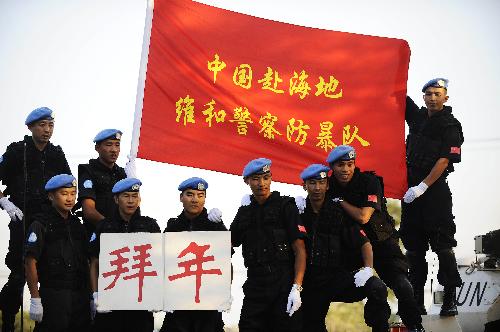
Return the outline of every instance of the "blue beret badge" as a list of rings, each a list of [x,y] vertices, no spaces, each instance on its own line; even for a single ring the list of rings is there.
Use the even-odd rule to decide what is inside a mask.
[[[29,244],[30,243],[35,243],[37,241],[37,237],[35,233],[33,232],[32,231],[28,239]]]

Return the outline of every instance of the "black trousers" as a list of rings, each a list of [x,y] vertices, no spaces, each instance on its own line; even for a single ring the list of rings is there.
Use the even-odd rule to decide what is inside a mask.
[[[5,263],[10,270],[10,272],[7,283],[5,284],[0,292],[0,309],[2,312],[2,319],[4,324],[11,325],[13,327],[15,315],[20,309],[22,301],[22,295],[25,283],[25,278],[23,264],[23,258],[24,232],[22,228],[22,222],[18,220],[11,220],[9,224],[9,231],[10,235],[7,256],[6,254]]]
[[[423,288],[427,279],[427,263],[425,259],[426,251],[430,248],[438,254],[439,264],[438,280],[444,287],[459,287],[462,281],[457,268],[455,257],[452,250],[457,244],[454,236],[456,229],[452,212],[452,196],[445,178],[440,178],[421,196],[410,203],[402,203],[402,219],[400,231],[402,241],[407,251],[410,267],[409,276],[414,288]]]
[[[372,327],[373,331],[387,331],[389,327],[388,320],[390,316],[390,308],[387,302],[387,289],[384,283],[378,277],[371,277],[363,287],[356,287],[354,283],[354,274],[342,269],[323,269],[311,266],[307,266],[304,282],[304,289],[302,293],[303,327],[302,331],[306,332],[326,332],[325,319],[331,302],[341,302],[352,303],[368,298],[364,308],[364,318],[367,325]]]
[[[405,326],[412,327],[422,322],[414,295],[412,286],[408,279],[408,264],[405,256],[402,252],[397,237],[391,237],[383,241],[377,242],[372,242],[374,258],[374,266],[379,276],[386,285],[393,290],[398,300],[398,312]]]
[[[93,332],[149,332],[153,331],[154,323],[153,313],[146,311],[128,311],[119,310],[106,313],[97,313],[94,321]]]
[[[247,279],[243,286],[244,297],[239,324],[239,332],[256,331],[266,332],[281,331],[301,331],[302,325],[302,309],[300,309],[290,317],[286,311],[288,296],[293,284],[293,267],[267,267],[253,269],[251,267],[247,273]]]
[[[222,313],[214,310],[178,310],[171,313],[166,313],[161,330],[161,332],[224,332],[224,324],[222,318]]]
[[[41,322],[35,324],[34,332],[87,332],[90,326],[90,299],[88,289],[73,290],[67,289],[54,289],[40,287],[40,293],[43,309],[43,317]]]

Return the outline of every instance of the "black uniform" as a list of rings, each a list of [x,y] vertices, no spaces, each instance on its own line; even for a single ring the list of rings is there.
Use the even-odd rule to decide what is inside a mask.
[[[325,320],[331,302],[355,302],[367,298],[368,300],[365,306],[365,322],[376,331],[387,331],[390,309],[387,300],[387,289],[381,280],[376,277],[371,277],[363,287],[355,287],[354,276],[347,261],[354,257],[353,252],[360,257],[361,247],[369,241],[365,233],[355,224],[345,219],[343,210],[327,196],[320,211],[317,215],[313,210],[309,199],[306,200],[306,208],[301,216],[307,231],[308,237],[306,241],[307,257],[307,267],[304,281],[303,302],[304,332],[326,331]]]
[[[454,235],[456,231],[452,209],[452,197],[447,181],[447,175],[454,171],[454,164],[461,161],[461,146],[464,140],[460,122],[453,116],[451,107],[447,106],[442,110],[429,117],[426,107],[420,108],[407,96],[406,111],[406,120],[409,127],[409,134],[407,138],[407,160],[408,182],[409,187],[417,185],[428,175],[439,158],[448,158],[449,166],[438,180],[431,185],[422,196],[418,197],[411,203],[402,203],[402,221],[400,231],[402,240],[407,252],[410,265],[410,278],[416,293],[423,289],[427,278],[427,263],[425,259],[425,254],[430,245],[432,250],[437,253],[439,260],[438,280],[443,286],[452,288],[460,286],[462,281],[458,272],[455,258],[452,248],[457,245]]]
[[[296,239],[301,239],[305,237],[305,229],[301,222],[294,200],[288,197],[280,196],[279,192],[272,192],[269,198],[261,205],[257,203],[252,194],[250,205],[240,207],[230,228],[233,247],[242,246],[242,253],[247,271],[247,279],[243,287],[244,296],[239,325],[240,331],[300,331],[302,324],[302,310],[298,310],[290,317],[286,312],[287,300],[294,281],[294,255],[292,244]]]
[[[109,313],[97,313],[94,322],[94,331],[111,332],[151,332],[154,327],[153,313],[144,310],[130,311],[124,311],[116,310]],[[145,216],[141,216],[139,207],[136,211],[129,222],[124,221],[121,217],[115,204],[115,211],[112,218],[104,220],[97,225],[96,230],[96,235],[95,239],[91,241],[89,246],[90,256],[95,258],[99,258],[100,246],[100,234],[105,233],[136,233],[140,232],[153,233],[160,233],[160,229],[155,219]]]
[[[70,215],[66,221],[54,208],[50,208],[46,213],[35,215],[34,221],[28,229],[25,256],[35,258],[40,287],[39,291],[43,308],[43,317],[41,322],[36,324],[34,331],[48,331],[52,332],[63,331],[87,331],[90,324],[90,309],[89,268],[87,257],[87,241],[84,227],[77,216]]]
[[[36,147],[31,136],[25,136],[23,141],[16,142],[9,145],[0,164],[0,180],[7,187],[3,193],[20,209],[24,208],[25,224],[26,230],[31,223],[35,214],[44,211],[50,204],[44,188],[46,183],[51,177],[61,173],[72,174],[67,161],[60,146],[55,146],[49,142],[43,151],[39,151]],[[23,270],[23,247],[25,231],[22,226],[22,222],[18,220],[12,220],[9,224],[10,236],[8,250],[5,261],[6,265],[11,271],[9,277],[0,294],[0,307],[2,314],[4,330],[8,330],[7,325],[13,328],[14,318],[21,305],[21,296],[25,281]],[[24,155],[26,155],[26,168],[27,180],[25,193],[24,168]],[[26,198],[26,206],[23,205]]]
[[[161,331],[166,332],[223,332],[224,324],[222,318],[222,314],[216,310],[177,310],[172,313],[166,313]],[[187,219],[183,212],[176,218],[169,219],[167,226],[164,232],[206,231],[228,231],[222,222],[212,222],[208,219],[207,210],[204,208],[201,214],[192,220]]]
[[[111,169],[102,164],[98,159],[90,159],[88,164],[80,164],[78,167],[78,196],[79,206],[84,199],[92,199],[95,203],[96,210],[106,218],[111,218],[116,207],[112,191],[113,186],[119,181],[127,177],[124,169],[115,164]],[[89,236],[95,231],[95,227],[93,223],[84,219],[84,224],[87,230]]]
[[[374,267],[381,279],[394,291],[399,303],[398,311],[404,324],[408,327],[415,327],[421,324],[422,320],[413,295],[413,290],[408,278],[408,263],[400,248],[397,233],[394,227],[394,221],[388,212],[382,186],[382,179],[371,172],[362,172],[356,167],[353,177],[347,186],[343,187],[332,177],[330,185],[330,192],[333,197],[341,197],[347,202],[359,208],[370,207],[375,210],[367,223],[360,226],[368,236],[372,245],[374,257]]]

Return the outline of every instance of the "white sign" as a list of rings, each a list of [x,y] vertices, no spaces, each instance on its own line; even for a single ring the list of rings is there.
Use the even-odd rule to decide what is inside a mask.
[[[231,236],[229,231],[219,231],[215,232],[171,232],[162,234],[156,233],[106,233],[100,235],[99,275],[98,281],[99,301],[98,311],[109,310],[206,310],[229,309],[231,278]]]
[[[206,310],[229,309],[231,274],[231,236],[229,231],[218,231],[216,232],[173,232],[165,233],[165,272],[164,305],[165,310]]]
[[[99,303],[99,310],[163,310],[163,301],[161,293],[163,285],[163,271],[164,263],[162,249],[163,235],[158,233],[105,233],[100,235],[99,276],[98,281]]]

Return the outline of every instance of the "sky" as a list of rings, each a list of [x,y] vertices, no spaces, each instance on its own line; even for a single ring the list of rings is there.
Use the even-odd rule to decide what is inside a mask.
[[[408,94],[422,107],[421,86],[431,78],[444,76],[450,80],[448,105],[453,106],[453,113],[462,123],[465,139],[462,151],[462,161],[448,178],[453,195],[458,245],[456,252],[458,257],[473,257],[473,237],[500,228],[500,218],[496,211],[500,181],[496,166],[500,161],[500,134],[497,128],[500,121],[497,96],[500,85],[500,46],[498,42],[500,31],[500,2],[495,0],[470,2],[465,0],[419,1],[355,1],[317,0],[302,1],[260,0],[215,0],[201,2],[253,16],[310,27],[378,36],[405,39],[410,44],[411,54],[408,82]],[[0,0],[0,152],[11,142],[20,140],[28,132],[24,124],[27,114],[36,107],[47,106],[56,112],[56,124],[52,142],[63,147],[75,175],[78,164],[96,156],[92,139],[102,128],[118,128],[123,131],[122,150],[118,163],[123,166],[129,153],[136,99],[147,2],[143,0],[84,0],[28,0],[24,1]],[[182,209],[176,188],[183,179],[193,176],[201,176],[209,182],[206,207],[217,207],[222,210],[224,223],[229,226],[236,212],[242,195],[249,192],[241,177],[209,171],[142,160],[137,160],[138,177],[142,180],[142,213],[156,218],[163,229],[168,218],[178,215]],[[0,210],[0,272],[7,272],[3,262],[8,240],[8,216]],[[275,183],[271,189],[293,196],[306,194],[301,187]],[[241,258],[236,257],[236,267],[242,269]]]

